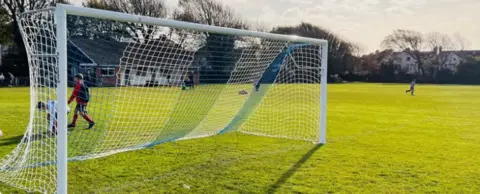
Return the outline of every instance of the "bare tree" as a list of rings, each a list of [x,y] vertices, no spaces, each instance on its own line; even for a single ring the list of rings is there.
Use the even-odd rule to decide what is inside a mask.
[[[225,27],[241,29],[248,29],[249,27],[247,23],[242,20],[240,16],[236,13],[229,7],[217,2],[214,0],[179,0],[178,4],[178,8],[174,11],[173,16],[175,20],[183,21],[208,25]],[[182,36],[180,39],[182,43],[186,36],[191,36],[192,33],[187,30],[177,29],[172,29],[171,33],[175,33]],[[204,43],[206,42],[209,35],[209,33],[199,33],[203,36],[197,36],[197,38],[202,38]]]
[[[204,32],[193,31],[181,29],[171,29],[171,34],[179,37],[180,41],[184,47],[192,47],[193,44],[198,50],[196,57],[206,59],[207,62],[210,69],[209,71],[201,71],[204,80],[218,81],[222,82],[227,81],[230,75],[229,71],[226,70],[233,68],[239,56],[235,46],[236,40],[246,40],[238,36]],[[243,19],[229,7],[213,0],[179,0],[178,6],[173,15],[176,20],[196,23],[208,25],[242,29],[248,29],[249,27]]]
[[[465,50],[470,48],[471,44],[465,37],[457,33],[453,34],[452,38],[455,42],[456,43],[458,48],[461,50]]]
[[[432,32],[427,34],[426,34],[424,38],[427,44],[427,48],[431,50],[430,54],[425,54],[426,57],[425,62],[425,67],[428,73],[435,79],[438,72],[444,65],[448,62],[450,53],[448,52],[444,52],[444,50],[452,51],[457,49],[456,44],[448,34],[437,32]]]
[[[253,24],[251,28],[253,28],[251,29],[257,31],[262,32],[269,32],[273,29],[271,27],[267,27],[267,25],[266,24],[259,21],[255,21],[257,22]]]
[[[348,71],[353,69],[353,65],[354,59],[358,53],[359,47],[356,45],[340,38],[340,37],[320,27],[313,25],[309,23],[302,23],[296,26],[287,26],[275,28],[270,32],[280,34],[287,34],[313,38],[323,39],[327,40],[329,44],[328,51],[328,59],[329,61],[328,66],[329,70],[329,74],[342,74]]]
[[[241,19],[239,15],[234,12],[231,8],[224,5],[213,0],[179,0],[178,7],[174,14],[174,18],[178,20],[197,23],[216,26],[245,29],[249,26]]]
[[[452,58],[452,51],[459,51],[464,50],[468,42],[465,38],[458,34],[451,35],[437,32],[428,33],[425,38],[427,41],[429,48],[433,50],[433,54],[429,56],[427,65],[430,72],[435,80],[438,72],[440,70],[448,64]]]
[[[464,37],[458,33],[451,35],[445,33],[433,32],[432,32],[425,35],[425,39],[427,42],[428,48],[433,50],[436,48],[442,48],[442,50],[451,51],[459,51],[464,50],[468,48],[470,44],[468,40]]]
[[[0,0],[0,4],[2,11],[1,10],[0,15],[3,24],[8,24],[12,27],[8,27],[11,31],[8,33],[2,33],[2,36],[11,36],[14,42],[18,47],[23,48],[23,41],[21,37],[17,22],[18,15],[26,11],[40,9],[55,5],[57,3],[68,3],[68,0]]]
[[[449,58],[450,52],[443,52],[445,51],[449,51],[462,50],[464,46],[461,45],[464,43],[459,43],[454,40],[454,36],[451,36],[447,34],[443,33],[435,32],[431,32],[433,33],[429,33],[424,37],[427,42],[428,47],[432,52],[433,50],[433,54],[429,56],[431,61],[431,66],[436,66],[436,70],[437,69],[447,63]]]
[[[9,43],[13,42],[18,52],[18,56],[16,56],[20,59],[19,66],[17,72],[28,73],[27,57],[26,55],[24,43],[21,34],[18,24],[18,16],[23,13],[27,11],[46,8],[52,6],[53,6],[57,3],[62,3],[67,4],[69,0],[0,0],[0,18],[1,22],[0,27],[0,39],[4,43]]]
[[[358,63],[356,68],[361,70],[360,71],[360,75],[362,73],[366,74],[369,73],[375,73],[381,69],[383,61],[386,57],[390,56],[393,51],[391,50],[384,50],[380,51],[378,50],[374,52],[366,55],[364,55],[360,58],[360,62],[359,65]],[[390,67],[393,68],[395,67]]]
[[[451,51],[456,51],[465,49],[468,45],[468,41],[459,34],[450,35],[445,33],[435,32],[424,34],[415,31],[407,30],[395,30],[392,34],[388,35],[382,42],[382,46],[386,48],[404,52],[414,59],[417,63],[420,71],[420,75],[424,75],[427,71],[435,79],[437,73],[442,67],[448,63],[451,57]]]
[[[11,20],[8,14],[6,9],[4,7],[0,7],[0,44],[8,44],[12,42],[12,25],[10,24]]]
[[[386,36],[382,42],[382,46],[386,49],[390,49],[404,52],[411,56],[417,62],[420,74],[421,76],[425,72],[424,61],[424,53],[421,52],[426,48],[426,42],[424,36],[419,32],[408,30],[398,29],[400,30],[395,30],[391,35]]]
[[[163,0],[89,0],[82,4],[87,7],[102,9],[121,12],[126,13],[146,16],[159,18],[166,17],[168,13],[168,11]]]
[[[165,18],[168,14],[168,10],[163,0],[89,0],[82,5],[86,7],[108,10],[138,15],[160,18]],[[158,26],[147,25],[138,23],[130,23],[128,24],[116,22],[114,25],[113,22],[108,23],[105,21],[101,21],[97,20],[93,22],[102,23],[104,28],[108,28],[105,30],[96,30],[99,31],[117,31],[122,30],[118,28],[125,28],[130,35],[132,37],[136,38],[141,41],[151,39],[158,36],[162,28]]]

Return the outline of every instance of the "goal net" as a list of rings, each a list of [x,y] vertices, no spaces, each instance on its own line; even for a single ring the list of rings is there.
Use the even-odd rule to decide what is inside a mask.
[[[62,116],[57,114],[58,110],[69,107],[68,123],[74,122],[77,126],[68,129],[68,160],[86,160],[125,151],[140,149],[166,142],[234,133],[293,139],[324,143],[324,138],[319,134],[323,126],[321,112],[326,104],[320,104],[326,82],[326,41],[296,37],[207,26],[61,5],[66,12],[66,31],[57,34],[58,23],[55,9],[40,10],[21,14],[19,23],[29,58],[30,74],[30,120],[23,138],[15,150],[0,160],[0,181],[29,191],[52,193],[58,189],[57,182],[57,147],[64,146],[57,144],[57,134],[67,130],[62,126],[57,126],[57,122]],[[60,103],[62,73],[67,75],[69,97],[76,85],[83,84],[75,94],[83,106],[78,106],[75,98],[70,105]],[[67,39],[63,46],[58,45],[58,38],[66,35]],[[66,56],[67,65],[59,63],[61,56]],[[74,82],[77,74],[83,75],[83,80]],[[68,67],[66,72],[61,72],[62,66]]]

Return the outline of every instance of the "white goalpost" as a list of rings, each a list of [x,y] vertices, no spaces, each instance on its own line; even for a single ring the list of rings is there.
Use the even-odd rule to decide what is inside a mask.
[[[14,151],[0,159],[0,182],[32,192],[67,194],[67,161],[92,159],[126,151],[141,149],[166,142],[225,135],[233,133],[306,141],[322,144],[326,144],[327,78],[327,60],[328,48],[326,40],[212,26],[59,4],[54,8],[23,13],[19,18],[19,25],[26,47],[30,70],[30,120],[23,138]],[[68,105],[74,84],[82,84],[88,87],[89,100],[80,108],[74,100]],[[74,83],[74,77],[80,73],[84,79]],[[75,124],[75,128],[66,128],[69,123]],[[77,93],[77,98],[88,92],[82,89],[83,94]]]

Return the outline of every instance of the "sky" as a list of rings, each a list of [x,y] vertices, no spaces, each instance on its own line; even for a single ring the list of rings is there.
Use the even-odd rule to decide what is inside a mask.
[[[268,27],[274,27],[280,25],[294,25],[304,21],[323,27],[360,46],[364,52],[371,52],[380,48],[380,44],[384,37],[396,29],[408,29],[426,33],[431,32],[440,32],[452,34],[457,33],[465,37],[470,43],[469,49],[480,49],[480,10],[480,0],[216,0],[233,8],[246,19],[254,23],[259,23]],[[177,0],[165,0],[167,4],[173,8],[176,4]],[[73,0],[77,5],[83,0]]]

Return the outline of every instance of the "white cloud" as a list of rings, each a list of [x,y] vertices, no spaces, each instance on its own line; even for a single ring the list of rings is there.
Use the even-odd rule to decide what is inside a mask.
[[[296,4],[311,5],[313,4],[313,1],[311,0],[287,0],[290,2]]]

